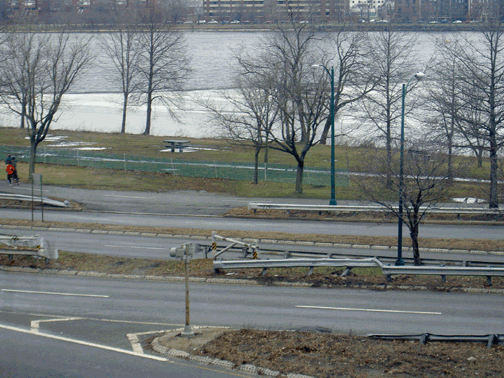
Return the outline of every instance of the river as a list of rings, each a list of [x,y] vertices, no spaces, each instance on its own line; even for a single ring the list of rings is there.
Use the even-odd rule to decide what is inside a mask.
[[[216,135],[215,131],[209,123],[208,114],[202,106],[198,105],[197,99],[220,98],[218,91],[231,88],[233,84],[233,56],[242,49],[253,52],[260,48],[264,32],[186,32],[185,36],[192,59],[192,73],[184,96],[183,108],[176,111],[178,120],[171,118],[164,106],[158,105],[154,107],[151,135],[179,137],[211,137]],[[97,60],[91,69],[81,78],[64,98],[58,118],[53,124],[52,129],[108,132],[119,132],[121,123],[121,103],[122,99],[112,64],[104,54],[99,52],[99,42],[95,40],[93,49],[97,55]],[[450,38],[449,34],[420,33],[418,37],[418,70],[422,70],[434,52],[434,38]],[[145,121],[145,105],[129,108],[126,132],[133,134],[141,133],[144,129]],[[9,111],[2,111],[0,115],[0,125],[15,125],[19,122]],[[344,128],[343,121],[340,120],[338,128]]]

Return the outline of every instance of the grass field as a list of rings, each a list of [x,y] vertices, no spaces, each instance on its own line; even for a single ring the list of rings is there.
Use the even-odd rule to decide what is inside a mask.
[[[295,193],[294,184],[262,181],[255,185],[248,181],[205,178],[185,177],[162,173],[143,173],[131,171],[89,168],[73,166],[49,165],[37,163],[36,172],[42,174],[44,184],[95,189],[132,190],[159,192],[175,190],[204,190],[210,192],[218,192],[247,197],[294,197],[330,199],[330,188],[304,184],[302,196]],[[152,158],[169,158],[223,162],[244,162],[253,164],[253,146],[239,146],[220,139],[196,139],[186,138],[194,145],[212,148],[182,154],[178,153],[162,152],[165,137],[111,133],[102,133],[54,130],[51,134],[57,136],[66,136],[66,142],[85,142],[93,146],[106,148],[107,153],[119,155],[124,154],[142,156]],[[335,149],[335,168],[351,171],[361,171],[366,163],[366,152],[371,147],[352,147],[338,144]],[[467,182],[456,182],[451,190],[450,197],[468,197],[487,198],[488,184]],[[7,146],[29,147],[29,142],[26,138],[26,129],[0,127],[0,144]],[[317,145],[310,150],[306,157],[306,166],[313,167],[328,168],[330,164],[330,146]],[[485,161],[483,167],[478,168],[474,159],[458,156],[457,160],[464,160],[467,167],[461,174],[466,178],[484,179],[489,175],[488,161]],[[359,187],[350,179],[350,186],[336,186],[336,198],[340,200],[368,199]],[[269,148],[268,164],[285,164],[295,166],[297,162],[289,155]],[[21,180],[27,182],[28,168],[26,163],[20,162],[18,168]],[[40,150],[52,143],[44,141],[39,147]]]

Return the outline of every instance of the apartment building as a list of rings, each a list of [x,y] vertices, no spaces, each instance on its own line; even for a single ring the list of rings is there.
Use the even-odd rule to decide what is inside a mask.
[[[295,19],[308,21],[317,19],[328,20],[335,20],[343,17],[348,7],[347,0],[203,0],[203,10],[206,18],[222,21],[240,20],[257,21],[279,21],[288,19],[293,15]]]
[[[280,22],[288,20],[293,16],[296,21],[315,22],[327,22],[362,19],[367,20],[373,19],[380,20],[384,18],[389,21],[402,22],[449,22],[453,20],[485,20],[496,13],[501,0],[0,0],[5,1],[3,11],[7,16],[24,15],[46,16],[55,13],[62,12],[68,14],[88,14],[94,11],[99,13],[106,9],[108,14],[127,8],[142,8],[159,6],[176,9],[185,9],[178,14],[184,14],[183,18],[198,20],[215,20],[221,22]]]
[[[208,18],[221,21],[244,20],[246,19],[251,20],[262,20],[265,0],[203,0],[203,9],[204,15]]]

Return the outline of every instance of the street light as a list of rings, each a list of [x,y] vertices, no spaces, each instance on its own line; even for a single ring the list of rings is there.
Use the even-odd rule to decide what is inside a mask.
[[[329,69],[323,65],[312,65],[313,68],[323,68],[327,73],[330,77],[331,85],[331,101],[330,105],[331,139],[331,196],[330,200],[329,205],[337,205],[335,197],[335,166],[334,162],[335,158],[335,142],[334,119],[334,66]]]
[[[396,266],[404,266],[404,261],[402,257],[402,242],[403,210],[403,196],[404,174],[403,170],[404,168],[404,129],[405,107],[405,98],[407,91],[409,85],[413,78],[420,80],[425,76],[423,72],[418,72],[411,77],[407,83],[402,85],[402,102],[401,125],[400,148],[400,161],[399,184],[399,198],[398,221],[398,242],[397,259],[395,263]]]

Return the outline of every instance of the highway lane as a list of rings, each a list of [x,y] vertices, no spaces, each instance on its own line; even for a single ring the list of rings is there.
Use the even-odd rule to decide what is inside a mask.
[[[170,377],[209,378],[243,377],[245,375],[226,372],[221,369],[198,366],[189,362],[173,361],[163,358],[154,360],[91,345],[84,343],[77,343],[72,340],[68,340],[55,335],[42,336],[38,334],[28,333],[22,329],[0,325],[0,338],[2,342],[2,353],[0,353],[0,378],[59,378],[63,377],[82,378],[92,377],[97,378],[135,378],[139,377],[160,378]]]
[[[211,239],[202,240],[145,236],[105,234],[95,234],[67,231],[53,231],[12,229],[0,228],[0,234],[8,235],[27,236],[39,235],[43,237],[59,250],[73,252],[78,252],[134,258],[169,259],[169,252],[172,247],[178,247],[185,243],[201,243],[207,245],[211,245]],[[359,256],[366,257],[385,256],[394,259],[397,255],[396,248],[382,249],[327,247],[278,244],[259,243],[260,252],[266,258],[283,258],[280,256],[266,253],[268,249],[284,251],[312,251],[322,253],[332,253],[347,256]],[[463,253],[453,253],[427,252],[423,251],[420,256],[425,259],[446,259],[458,261],[478,261],[488,263],[504,263],[504,256],[494,255],[486,255]],[[228,259],[242,257],[242,253],[226,253],[224,257]],[[410,252],[404,249],[404,258],[412,257]],[[220,247],[230,243],[219,242]],[[203,254],[196,256],[202,258]],[[209,257],[214,256],[210,253]]]
[[[195,325],[240,327],[247,326],[276,329],[300,329],[306,327],[322,327],[343,333],[398,333],[477,334],[504,333],[504,303],[500,296],[493,295],[395,291],[380,292],[364,290],[275,287],[208,284],[191,283],[191,324]],[[47,276],[11,273],[0,273],[0,313],[37,313],[46,316],[81,317],[88,319],[116,319],[141,322],[152,322],[164,324],[184,323],[185,293],[183,283],[114,280],[79,277]],[[68,327],[64,329],[73,337],[85,339],[92,336],[85,323],[75,323],[76,327]],[[54,323],[52,330],[57,331],[58,323]]]
[[[383,223],[334,222],[322,221],[282,220],[244,219],[207,216],[166,216],[150,214],[131,214],[55,211],[45,211],[43,218],[47,221],[76,222],[140,226],[178,228],[194,228],[211,230],[237,230],[246,231],[283,232],[305,234],[347,235],[386,236],[397,236],[397,223]],[[499,240],[504,237],[504,226],[476,225],[435,225],[425,224],[420,226],[420,237],[431,238],[484,239]],[[0,209],[0,218],[15,219],[24,219],[31,220],[31,211],[18,209]],[[405,225],[403,234],[408,236],[408,231]],[[40,212],[37,212],[35,219],[40,220]]]

